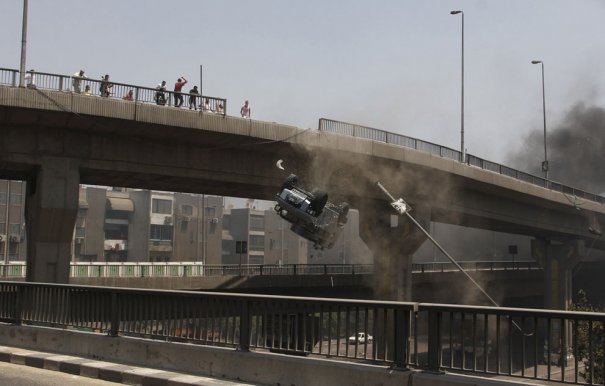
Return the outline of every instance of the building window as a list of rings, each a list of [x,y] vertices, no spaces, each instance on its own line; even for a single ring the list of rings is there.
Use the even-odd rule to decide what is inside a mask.
[[[11,193],[10,196],[10,205],[17,206],[22,205],[22,194],[20,193]]]
[[[251,215],[250,218],[250,230],[253,230],[260,231],[264,230],[264,218],[263,216],[255,215]]]
[[[112,224],[105,224],[105,228],[104,231],[106,240],[128,240],[128,225]],[[76,232],[77,230],[79,228],[76,228]]]
[[[7,199],[7,193],[5,192],[0,192],[0,205],[6,205]]]
[[[205,214],[206,218],[212,218],[216,217],[216,208],[214,207],[206,207],[205,210]]]
[[[185,216],[192,216],[193,212],[193,207],[190,205],[181,205],[181,214]]]
[[[264,251],[264,244],[265,238],[264,236],[256,235],[250,235],[249,242],[249,250],[252,251]]]
[[[167,214],[171,214],[172,212],[172,202],[171,200],[159,199],[154,199],[156,198],[152,199],[152,213]]]
[[[0,223],[0,234],[5,234],[6,232],[6,224],[4,223]]]
[[[12,223],[14,224],[9,224],[9,234],[18,236],[21,234],[20,229],[21,231],[21,227],[20,224],[16,223]]]
[[[77,238],[81,238],[85,237],[85,228],[81,227],[76,227],[75,236]]]
[[[150,239],[156,241],[172,241],[173,229],[172,225],[163,225],[151,224],[150,229]]]

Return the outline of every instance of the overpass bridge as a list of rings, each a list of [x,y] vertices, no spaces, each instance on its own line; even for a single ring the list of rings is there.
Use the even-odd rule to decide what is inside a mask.
[[[433,221],[534,236],[533,255],[544,268],[544,285],[547,290],[547,306],[564,309],[570,299],[570,268],[586,255],[585,245],[601,250],[605,249],[605,243],[598,235],[605,218],[605,207],[602,197],[548,181],[470,156],[461,164],[455,150],[382,131],[348,124],[325,121],[315,130],[233,117],[223,114],[196,112],[151,104],[146,98],[131,101],[74,94],[57,85],[64,76],[39,73],[36,89],[18,88],[4,80],[0,90],[0,125],[4,134],[0,139],[0,177],[26,180],[30,189],[26,198],[28,245],[28,281],[65,282],[69,280],[69,250],[77,208],[79,183],[189,192],[272,200],[285,175],[273,165],[278,158],[306,184],[323,188],[334,198],[343,198],[360,210],[361,235],[376,257],[377,297],[384,299],[411,299],[411,254],[424,242],[424,236],[405,221],[392,227],[390,207],[374,184],[379,180],[398,196],[402,195],[414,209],[414,216],[423,224]],[[10,79],[15,70],[0,70],[0,79]],[[133,86],[137,95],[145,95],[145,88]]]

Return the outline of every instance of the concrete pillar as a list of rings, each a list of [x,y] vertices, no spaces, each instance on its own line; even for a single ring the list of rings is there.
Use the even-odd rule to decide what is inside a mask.
[[[374,268],[373,283],[374,295],[377,300],[406,301],[412,301],[412,281],[411,277],[412,269],[412,254],[426,241],[426,236],[405,216],[395,216],[395,211],[383,202],[373,205],[365,205],[359,208],[360,216],[360,236],[373,253],[374,259]],[[426,230],[430,221],[430,207],[414,207],[412,215]]]
[[[544,269],[544,307],[548,309],[568,310],[572,300],[572,275],[573,269],[581,259],[584,254],[585,249],[583,240],[571,240],[561,244],[554,244],[545,239],[536,239],[532,241],[532,257],[535,258]]]
[[[79,163],[73,160],[44,157],[33,179],[28,185],[28,191],[26,199],[26,219],[28,251],[26,281],[33,282],[68,283],[70,266],[71,246],[78,207],[79,183],[80,178],[79,169]]]

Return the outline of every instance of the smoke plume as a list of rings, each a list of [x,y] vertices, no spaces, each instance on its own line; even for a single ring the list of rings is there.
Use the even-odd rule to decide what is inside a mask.
[[[593,193],[601,194],[605,193],[605,109],[595,106],[587,107],[583,103],[579,103],[570,110],[561,122],[557,124],[552,128],[547,127],[547,148],[549,163],[549,179],[557,182]],[[544,134],[542,130],[534,130],[526,138],[524,147],[520,152],[510,154],[508,163],[520,170],[525,170],[535,175],[542,176],[541,165],[544,158]]]

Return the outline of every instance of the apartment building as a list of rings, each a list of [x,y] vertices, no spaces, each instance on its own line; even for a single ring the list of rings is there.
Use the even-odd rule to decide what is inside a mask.
[[[222,197],[190,194],[141,190],[109,189],[108,188],[83,186],[80,190],[79,209],[74,234],[73,257],[77,261],[203,261],[209,264],[220,263],[221,239],[221,222],[223,202]]]

